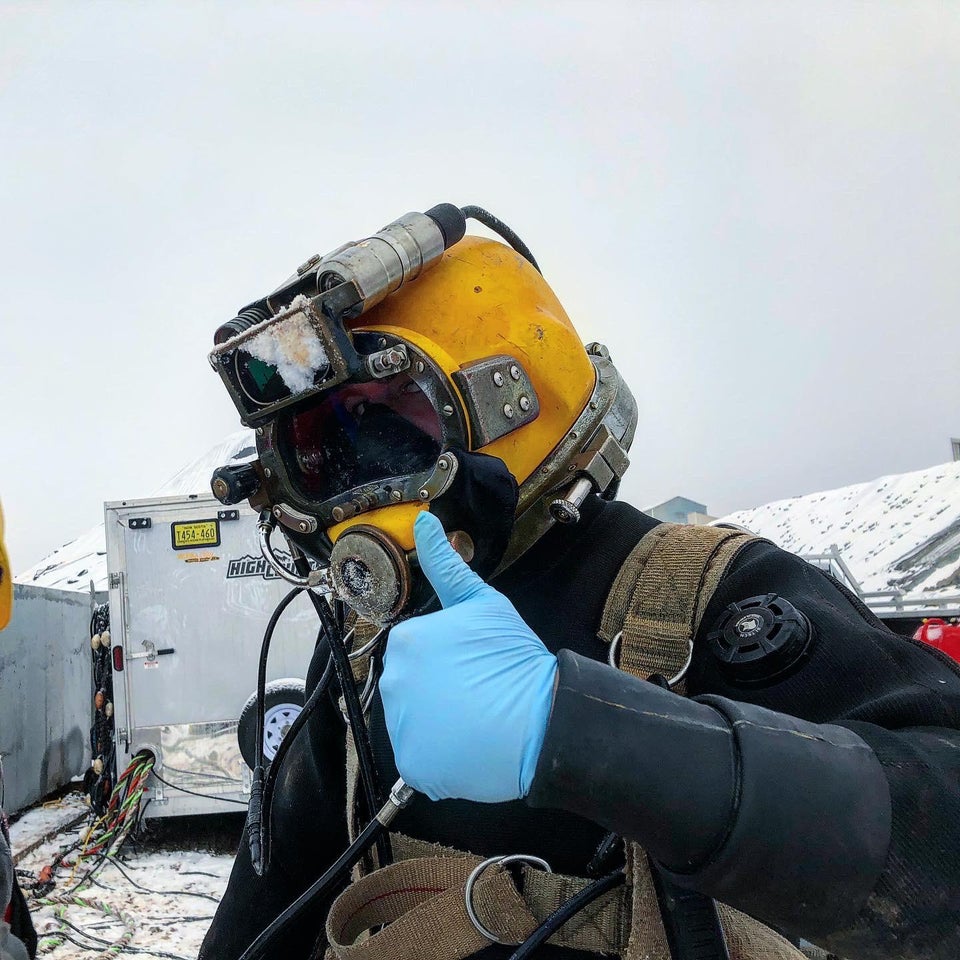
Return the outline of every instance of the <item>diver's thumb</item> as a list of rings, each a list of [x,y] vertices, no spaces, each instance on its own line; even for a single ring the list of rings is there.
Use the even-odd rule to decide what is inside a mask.
[[[419,513],[414,525],[414,534],[418,560],[425,575],[437,594],[442,606],[446,608],[473,598],[486,586],[483,580],[469,567],[448,542],[441,522],[432,514],[425,510]]]

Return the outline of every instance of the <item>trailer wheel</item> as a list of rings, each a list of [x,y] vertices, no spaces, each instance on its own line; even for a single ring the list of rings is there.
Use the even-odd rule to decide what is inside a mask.
[[[305,699],[305,684],[296,678],[270,681],[265,687],[263,754],[267,761],[273,761],[284,735],[302,710]],[[240,752],[248,766],[253,770],[258,759],[256,745],[256,692],[246,702],[239,717],[237,733]]]

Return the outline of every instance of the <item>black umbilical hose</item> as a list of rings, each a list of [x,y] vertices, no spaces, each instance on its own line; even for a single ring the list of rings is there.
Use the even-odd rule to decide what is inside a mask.
[[[335,885],[344,880],[352,868],[387,829],[396,814],[414,798],[415,792],[400,779],[391,791],[390,798],[370,821],[344,853],[329,867],[325,873],[268,925],[242,954],[238,960],[259,960],[267,956],[266,952],[279,932],[322,898],[331,892]]]
[[[293,600],[303,591],[303,587],[294,587],[282,599],[274,610],[267,625],[262,642],[258,666],[256,727],[256,763],[253,773],[245,830],[253,868],[257,876],[262,876],[264,871],[262,819],[262,806],[264,783],[263,749],[266,673],[269,651],[275,629],[283,613]]]
[[[358,758],[358,765],[369,818],[375,817],[383,801],[375,766],[368,732],[356,688],[347,650],[338,631],[334,616],[324,599],[310,592],[310,596],[328,639]],[[382,830],[376,837],[377,850],[380,866],[384,866],[393,861],[389,838]],[[301,556],[296,561],[305,568],[305,562]],[[302,577],[307,574],[298,569]]]
[[[522,255],[537,271],[542,273],[537,262],[529,248],[513,230],[501,220],[483,208],[475,205],[469,205],[461,208],[461,212],[465,218],[475,219],[507,241],[513,249]]]
[[[546,918],[528,938],[510,955],[509,960],[526,960],[544,943],[578,912],[608,891],[622,884],[625,880],[625,874],[618,870],[595,881],[574,896]]]
[[[334,672],[333,657],[329,655],[322,675],[302,708],[279,745],[276,754],[267,771],[263,787],[260,830],[262,866],[265,874],[269,868],[271,849],[272,833],[271,820],[273,799],[276,785],[285,757],[297,736],[306,725],[321,700],[326,693]]]

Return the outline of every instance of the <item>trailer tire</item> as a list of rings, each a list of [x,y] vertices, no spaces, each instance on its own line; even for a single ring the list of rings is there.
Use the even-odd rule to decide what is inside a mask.
[[[265,687],[263,753],[266,761],[272,761],[282,740],[290,726],[302,710],[305,700],[305,683],[300,679],[282,679],[269,682]],[[241,754],[248,767],[253,770],[259,758],[256,744],[257,700],[255,691],[244,705],[239,718],[237,731],[238,743]]]

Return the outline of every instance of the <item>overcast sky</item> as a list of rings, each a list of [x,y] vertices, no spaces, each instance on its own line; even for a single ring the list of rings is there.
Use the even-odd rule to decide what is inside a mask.
[[[366,235],[404,212],[446,201],[482,204],[513,225],[531,247],[585,340],[605,341],[640,401],[641,417],[623,497],[642,507],[682,492],[718,513],[945,461],[960,425],[960,4],[937,3],[466,2],[233,3],[0,3],[0,408],[3,412],[0,484],[14,569],[21,570],[101,519],[103,500],[148,496],[182,465],[239,425],[234,408],[205,360],[214,329],[244,303],[271,289],[309,255]]]

